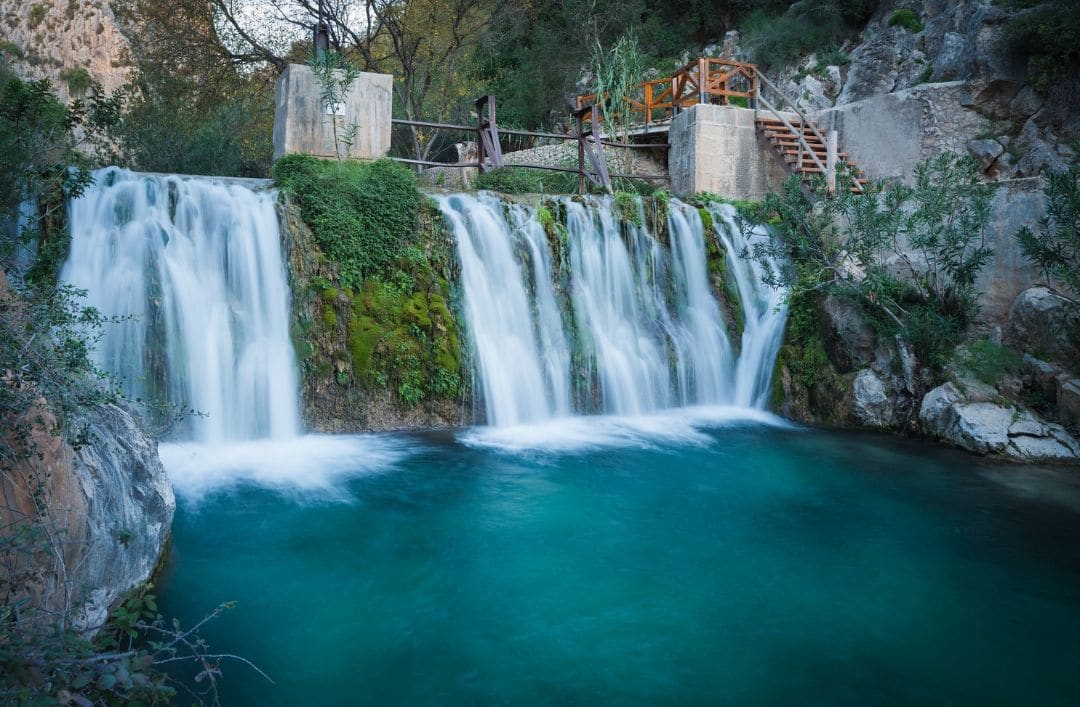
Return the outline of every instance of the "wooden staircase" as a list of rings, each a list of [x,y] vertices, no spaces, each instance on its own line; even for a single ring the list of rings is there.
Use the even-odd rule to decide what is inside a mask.
[[[798,118],[787,122],[777,117],[759,116],[755,121],[758,134],[771,145],[775,153],[783,162],[788,173],[802,175],[805,183],[814,175],[821,175],[825,171],[821,165],[827,164],[827,147],[822,138],[824,132],[811,122]],[[851,189],[853,193],[862,193],[868,181],[864,174],[849,158],[846,152],[837,152],[836,159],[837,167],[850,172],[855,178]],[[807,153],[812,151],[814,158]]]

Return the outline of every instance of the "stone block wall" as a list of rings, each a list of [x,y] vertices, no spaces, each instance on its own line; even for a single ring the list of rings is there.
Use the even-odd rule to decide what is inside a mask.
[[[812,117],[822,130],[838,130],[839,146],[869,178],[898,178],[909,184],[913,183],[915,164],[944,152],[965,153],[967,141],[987,128],[989,122],[971,107],[970,89],[964,81],[932,84],[922,84],[906,90],[872,97],[825,110]]]
[[[697,105],[678,114],[671,122],[669,134],[669,168],[673,194],[686,196],[705,191],[733,199],[756,200],[782,185],[787,175],[778,159],[758,139],[752,109],[731,106]]]
[[[312,70],[304,65],[290,64],[277,80],[275,100],[274,159],[294,152],[326,157],[336,157],[333,123],[337,121],[339,137],[352,126],[358,126],[352,146],[340,145],[344,156],[359,159],[377,159],[387,155],[390,149],[392,106],[392,76],[387,74],[362,73],[351,85],[341,105],[328,109],[322,100],[320,86]]]

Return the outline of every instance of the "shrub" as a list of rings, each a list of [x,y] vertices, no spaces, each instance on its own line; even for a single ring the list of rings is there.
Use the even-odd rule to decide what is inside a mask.
[[[92,86],[93,81],[89,73],[85,68],[79,67],[64,70],[59,77],[66,83],[71,94],[76,95],[86,92]]]
[[[28,24],[30,28],[36,28],[44,19],[47,13],[47,7],[41,3],[32,5],[28,14]]]
[[[888,22],[889,27],[899,26],[913,33],[918,33],[923,31],[924,27],[916,13],[912,10],[908,8],[898,8],[891,16]]]
[[[953,347],[959,342],[978,309],[974,280],[993,252],[984,244],[991,188],[978,182],[978,167],[968,158],[948,154],[917,166],[915,186],[869,184],[865,194],[852,194],[842,180],[836,197],[823,196],[823,181],[817,181],[807,195],[798,177],[792,177],[781,192],[770,193],[748,216],[757,223],[770,223],[777,237],[772,243],[756,243],[752,255],[763,261],[773,259],[785,263],[779,273],[764,268],[766,283],[789,288],[789,299],[796,300],[810,293],[833,292],[854,298],[865,310],[878,333],[887,337],[899,334],[913,345],[920,360],[938,370],[946,363]],[[894,273],[897,266],[906,271],[902,280]]]
[[[776,15],[767,8],[758,8],[744,17],[739,26],[743,43],[755,63],[767,68],[790,65],[809,53],[834,52],[843,41],[855,35],[877,7],[877,0],[802,0],[790,5],[783,14]]]
[[[340,282],[344,286],[358,290],[366,274],[375,273],[399,257],[403,249],[413,241],[422,197],[417,188],[414,174],[407,168],[390,160],[362,163],[353,161],[329,162],[307,155],[289,155],[276,162],[271,173],[279,187],[296,198],[305,222],[311,227],[319,247],[338,266]]]
[[[1080,164],[1074,164],[1068,170],[1047,175],[1047,183],[1044,191],[1048,212],[1038,223],[1037,232],[1026,226],[1020,229],[1016,235],[1023,253],[1040,267],[1048,279],[1057,279],[1080,298]]]
[[[1019,374],[1023,369],[1023,359],[1019,354],[1006,347],[986,339],[969,343],[960,353],[960,361],[967,368],[982,382],[991,385],[997,385],[1006,374]]]
[[[1001,4],[1020,8],[1025,11],[1014,14],[1006,23],[1004,29],[1005,38],[1014,53],[1028,62],[1028,77],[1035,89],[1041,92],[1047,92],[1056,81],[1068,75],[1080,64],[1080,2],[1076,0],[1056,0],[1045,2],[1033,2],[1029,0],[1002,0]]]

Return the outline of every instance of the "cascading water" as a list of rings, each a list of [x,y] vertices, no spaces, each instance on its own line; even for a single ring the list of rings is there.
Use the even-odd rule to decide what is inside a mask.
[[[512,425],[533,422],[569,414],[569,354],[553,289],[550,248],[534,214],[520,207],[511,207],[508,218],[503,212],[503,203],[491,196],[458,195],[439,197],[440,204],[456,235],[458,256],[461,262],[466,315],[479,368],[487,415],[494,425]],[[521,254],[514,252],[519,245],[525,250]]]
[[[190,407],[201,414],[187,419],[192,439],[203,443],[268,437],[285,438],[299,433],[296,363],[289,335],[289,294],[283,262],[274,193],[213,179],[145,175],[109,167],[94,173],[94,185],[70,205],[71,249],[60,278],[87,291],[86,303],[108,316],[128,318],[119,324],[107,326],[94,352],[98,364],[118,377],[129,396]]]
[[[501,426],[540,421],[579,412],[597,411],[620,415],[638,415],[677,406],[706,405],[764,406],[773,363],[786,321],[781,292],[761,284],[762,264],[741,256],[754,239],[770,237],[760,228],[743,234],[729,205],[711,206],[715,232],[707,234],[697,210],[672,199],[668,211],[669,248],[641,225],[620,223],[609,199],[563,200],[567,227],[556,259],[535,211],[521,206],[506,207],[492,195],[440,197],[440,205],[454,232],[462,267],[465,312],[489,423]],[[726,268],[738,293],[744,327],[736,355],[706,264],[706,238],[718,238],[726,252]]]

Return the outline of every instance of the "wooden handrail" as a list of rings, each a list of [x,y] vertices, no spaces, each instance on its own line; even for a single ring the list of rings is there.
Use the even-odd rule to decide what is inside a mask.
[[[764,83],[766,87],[771,88],[799,117],[801,129],[797,130],[784,115],[773,106],[764,96],[764,91],[759,90],[756,98],[755,113],[759,111],[758,105],[763,105],[777,118],[782,121],[784,125],[797,139],[799,146],[799,153],[797,157],[797,169],[801,169],[804,153],[809,154],[816,165],[827,178],[832,179],[830,171],[811,148],[805,138],[804,130],[807,125],[824,146],[829,144],[813,122],[809,120],[792,99],[788,96],[755,67],[754,68],[756,79]]]
[[[757,96],[754,78],[757,69],[756,65],[722,58],[700,57],[679,68],[669,77],[649,80],[638,84],[634,95],[624,98],[631,113],[643,115],[641,122],[647,130],[650,124],[654,122],[654,113],[661,110],[664,118],[671,117],[679,110],[718,96],[726,106],[732,98],[745,98],[751,101]],[[576,97],[576,109],[581,110],[606,94],[583,94]],[[729,89],[727,83],[740,77],[745,78],[750,88],[744,91]]]

